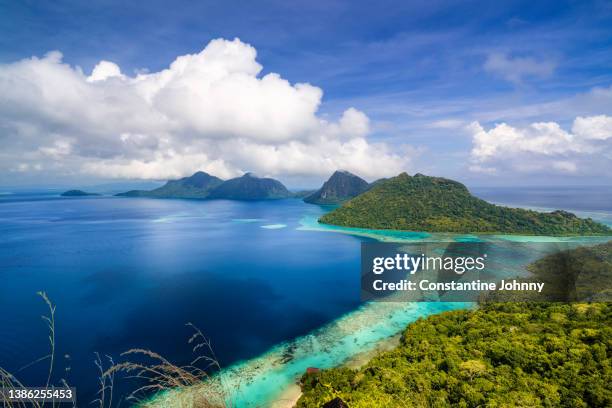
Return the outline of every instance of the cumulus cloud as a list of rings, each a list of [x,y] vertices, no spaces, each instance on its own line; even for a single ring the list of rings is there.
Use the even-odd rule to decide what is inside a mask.
[[[574,120],[571,132],[566,131],[557,122],[544,122],[534,123],[524,127],[514,127],[504,123],[497,124],[487,131],[479,122],[474,122],[467,127],[472,136],[471,170],[475,172],[494,174],[504,170],[517,171],[525,173],[537,172],[552,173],[573,173],[596,174],[609,165],[610,154],[612,153],[612,117],[604,115],[585,117],[578,117]]]
[[[597,115],[599,116],[583,117],[577,117],[574,122],[572,130],[577,136],[584,139],[605,140],[612,138],[612,117],[604,115]]]
[[[247,170],[274,176],[325,176],[339,167],[373,178],[398,173],[408,166],[408,154],[391,150],[387,145],[369,142],[370,123],[367,115],[354,108],[349,108],[336,120],[326,120],[318,113],[323,95],[322,89],[306,83],[292,84],[274,72],[261,76],[262,66],[256,61],[256,49],[238,39],[231,41],[218,39],[212,41],[199,53],[177,57],[167,68],[158,72],[143,72],[130,76],[123,73],[118,65],[109,61],[100,61],[89,75],[63,62],[62,53],[52,52],[41,58],[35,57],[0,66],[0,135],[2,146],[0,165],[3,171],[29,171],[33,169],[61,174],[91,174],[103,177],[163,179],[184,176],[196,170],[205,170],[223,177],[235,176]]]
[[[554,72],[556,65],[553,61],[540,60],[530,57],[513,57],[503,53],[492,53],[487,58],[484,65],[484,69],[488,72],[500,77],[506,80],[517,84],[522,83],[524,79],[529,77],[538,78],[544,78],[548,77]]]
[[[87,79],[88,82],[102,81],[112,77],[123,77],[120,70],[119,66],[112,62],[103,60],[98,63],[94,68],[91,74]]]

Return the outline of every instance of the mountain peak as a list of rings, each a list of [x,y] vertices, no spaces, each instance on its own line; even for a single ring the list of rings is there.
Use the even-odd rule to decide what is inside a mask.
[[[242,176],[231,179],[224,182],[215,188],[210,193],[209,198],[243,200],[257,200],[286,198],[291,196],[291,194],[282,183],[277,180],[269,178],[260,178],[249,171]]]
[[[353,173],[347,170],[338,169],[340,170],[336,170],[330,177],[330,179],[334,178],[335,177],[352,177],[361,178],[359,177]]]
[[[369,184],[361,178],[345,170],[336,170],[331,176],[323,185],[320,189],[304,198],[305,202],[316,204],[337,204],[352,198],[364,192],[369,188]]]
[[[119,196],[138,197],[169,198],[207,198],[209,191],[223,182],[220,178],[211,175],[203,171],[197,171],[190,176],[181,178],[177,180],[170,180],[164,185],[156,189],[149,191],[145,191],[135,190],[118,194]]]

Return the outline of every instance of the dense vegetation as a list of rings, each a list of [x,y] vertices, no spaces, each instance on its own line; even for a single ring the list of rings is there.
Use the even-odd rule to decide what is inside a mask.
[[[522,209],[497,206],[471,195],[467,188],[460,183],[445,178],[431,177],[418,174],[412,177],[403,172],[398,176],[378,183],[370,190],[348,201],[341,207],[321,217],[320,222],[349,227],[439,232],[476,233],[501,233],[535,235],[574,235],[611,234],[612,230],[606,226],[589,219],[581,219],[570,213],[563,211],[545,213]]]
[[[304,375],[302,379],[303,394],[296,407],[318,407],[339,396],[350,408],[404,407],[559,407],[611,407],[612,401],[612,303],[577,304],[542,303],[489,303],[474,311],[452,311],[422,319],[408,326],[402,337],[400,346],[389,352],[382,353],[360,369],[337,368]]]
[[[544,282],[542,293],[523,291],[510,292],[506,291],[494,291],[482,295],[481,299],[487,301],[532,301],[591,302],[612,302],[612,240],[608,242],[591,246],[582,246],[569,250],[563,250],[547,255],[532,263],[527,268],[531,273],[530,277],[515,278],[520,282]]]
[[[370,186],[365,180],[347,171],[340,170],[333,173],[331,177],[326,181],[320,189],[305,197],[304,201],[308,203],[319,204],[338,204],[348,200],[366,191]]]

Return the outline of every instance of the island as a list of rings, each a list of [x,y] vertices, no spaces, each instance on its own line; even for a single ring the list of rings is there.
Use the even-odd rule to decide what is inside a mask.
[[[72,189],[74,190],[69,190],[62,193],[61,196],[64,197],[74,197],[93,196],[98,196],[101,194],[87,192],[80,190],[76,189]]]
[[[346,202],[340,207],[322,216],[318,222],[340,226],[374,229],[433,232],[540,235],[560,236],[565,235],[612,235],[612,229],[589,218],[583,219],[569,212],[564,211],[540,212],[518,208],[510,208],[489,203],[472,195],[463,184],[449,179],[418,174],[411,176],[404,172],[395,177],[379,181],[371,189]]]
[[[418,407],[476,407],[481,406],[528,407],[610,407],[612,402],[610,366],[612,362],[608,346],[612,333],[612,303],[575,303],[571,304],[547,303],[486,303],[475,310],[451,311],[417,320],[406,328],[396,349],[379,354],[358,370],[342,367],[305,374],[301,380],[303,394],[296,404],[296,408],[319,407],[338,398],[349,407],[366,407],[370,408],[403,406]]]
[[[339,170],[334,172],[330,178],[326,181],[320,189],[305,197],[303,200],[308,203],[326,205],[335,204],[339,204],[361,194],[370,188],[369,183],[360,177],[353,174],[347,171]]]
[[[358,369],[343,367],[307,372],[301,378],[302,395],[296,404],[296,408],[319,407],[338,399],[346,406],[371,408],[401,406],[407,400],[411,407],[446,406],[450,407],[505,406],[612,407],[610,340],[612,336],[612,305],[609,292],[612,275],[612,241],[594,246],[583,246],[563,252],[546,255],[527,266],[535,278],[550,277],[553,269],[557,283],[568,282],[572,288],[578,274],[576,267],[559,267],[569,256],[585,275],[577,288],[590,303],[576,302],[575,292],[563,302],[531,302],[491,301],[481,302],[477,309],[449,311],[417,320],[405,329],[396,348],[379,354]],[[601,297],[599,302],[591,302],[594,298],[592,290],[597,286]]]
[[[174,198],[203,199],[259,200],[287,198],[294,196],[280,181],[270,178],[261,178],[251,173],[246,173],[242,176],[231,179],[225,181],[202,171],[198,171],[191,176],[175,180],[170,180],[164,185],[156,189],[148,191],[144,190],[132,190],[127,192],[116,194],[116,196],[125,197]]]
[[[241,200],[254,200],[277,199],[292,197],[292,193],[279,181],[271,178],[260,178],[252,173],[246,173],[243,176],[231,179],[224,182],[210,192],[209,198]]]
[[[144,190],[133,190],[123,193],[116,194],[116,196],[133,197],[171,198],[206,198],[211,189],[219,185],[224,182],[219,178],[211,175],[205,172],[199,171],[190,176],[175,180],[168,181],[162,186],[153,190],[148,191]]]

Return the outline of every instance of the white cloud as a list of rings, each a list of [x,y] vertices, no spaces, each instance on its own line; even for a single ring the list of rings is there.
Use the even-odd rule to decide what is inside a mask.
[[[485,70],[506,80],[517,84],[522,82],[526,77],[543,78],[549,77],[555,71],[556,65],[553,61],[540,60],[530,57],[513,57],[503,53],[492,53],[487,58],[484,65]]]
[[[123,76],[119,67],[119,66],[112,62],[102,60],[94,68],[91,75],[87,79],[88,82],[102,81],[113,77],[122,78]]]
[[[363,113],[352,107],[344,112],[339,122],[340,129],[339,130],[340,134],[356,135],[357,136],[364,137],[368,134],[370,130],[369,125],[369,118]]]
[[[0,169],[38,169],[59,174],[83,173],[103,177],[142,178],[160,179],[180,177],[202,169],[226,178],[250,170],[262,174],[276,176],[315,175],[323,177],[339,167],[373,178],[390,175],[405,170],[409,163],[409,154],[394,152],[383,144],[374,144],[367,140],[370,129],[368,116],[354,108],[347,109],[337,121],[323,120],[318,113],[323,93],[320,88],[304,83],[292,84],[274,72],[261,77],[262,66],[256,61],[256,49],[236,39],[231,41],[220,39],[212,41],[199,53],[177,57],[167,69],[152,73],[142,72],[132,76],[123,75],[118,64],[107,61],[99,62],[89,75],[63,62],[61,52],[52,52],[41,58],[35,57],[0,66],[0,139],[3,148],[0,154]]]
[[[549,173],[573,173],[596,174],[609,165],[609,155],[612,150],[612,136],[611,131],[612,117],[602,115],[587,117],[577,117],[574,121],[571,133],[564,130],[557,122],[538,122],[519,128],[501,123],[486,131],[477,121],[468,126],[468,132],[472,135],[471,170],[477,172],[497,173],[504,170],[532,173],[538,172]]]
[[[443,129],[454,130],[459,129],[465,126],[465,121],[458,119],[440,119],[427,124],[426,127],[436,129]]]
[[[599,116],[583,117],[577,117],[572,128],[573,133],[584,139],[606,140],[612,137],[612,117],[604,115],[597,115]]]

